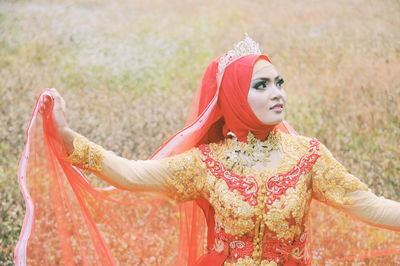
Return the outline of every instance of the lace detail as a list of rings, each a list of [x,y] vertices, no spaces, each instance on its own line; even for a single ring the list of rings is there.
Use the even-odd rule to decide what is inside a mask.
[[[73,153],[68,156],[67,159],[70,163],[75,165],[83,169],[87,170],[91,170],[101,172],[102,170],[102,161],[104,157],[104,150],[101,146],[89,141],[86,137],[80,135],[74,138],[73,143],[74,149]]]
[[[319,143],[317,139],[314,138],[310,140],[310,147],[308,151],[309,154],[302,157],[295,167],[293,167],[290,171],[272,176],[266,181],[266,187],[267,191],[266,193],[267,199],[266,204],[271,205],[284,194],[286,190],[290,187],[295,187],[301,175],[308,174],[319,157],[319,154],[316,153],[319,148]]]
[[[167,164],[170,171],[173,174],[167,178],[166,182],[169,192],[169,196],[179,202],[182,202],[200,197],[204,186],[204,182],[206,174],[206,169],[204,165],[201,161],[200,154],[199,150],[196,147],[181,154],[167,158],[158,160]]]
[[[262,253],[262,257],[270,261],[273,261],[277,263],[283,263],[289,259],[295,261],[299,264],[306,264],[304,260],[304,256],[306,241],[306,233],[304,233],[291,240],[283,239],[266,239],[263,244]]]
[[[223,179],[228,185],[230,190],[237,190],[243,196],[243,200],[249,202],[249,204],[253,206],[257,205],[258,185],[254,177],[250,176],[241,176],[236,174],[231,171],[227,170],[223,163],[218,160],[213,159],[212,156],[213,154],[210,149],[207,145],[200,145],[199,148],[203,155],[202,161],[206,164],[207,167],[214,176],[219,179]]]
[[[270,151],[279,149],[279,139],[278,135],[271,131],[265,141],[261,141],[258,139],[249,131],[247,138],[247,143],[238,141],[236,136],[232,131],[227,134],[233,136],[232,141],[234,145],[233,149],[229,149],[225,152],[226,156],[227,165],[226,165],[228,169],[239,169],[239,171],[243,171],[244,168],[250,168],[259,163],[265,163],[270,162]]]
[[[369,191],[368,187],[359,179],[348,172],[346,168],[335,159],[331,153],[325,146],[321,144],[320,151],[320,155],[321,157],[314,167],[312,181],[313,197],[320,201],[325,202],[333,206],[341,206],[339,205],[353,204],[350,198],[346,197],[346,193],[352,192],[358,190]]]
[[[216,247],[213,249],[220,252],[224,251],[228,252],[233,259],[244,258],[247,256],[251,256],[253,249],[253,239],[250,237],[242,236],[242,237],[226,234],[218,222],[216,222],[215,229]]]
[[[259,261],[251,257],[254,251],[254,245],[256,245],[253,237],[232,235],[225,233],[218,221],[215,227],[215,245],[213,250],[217,252],[223,252],[230,255],[225,265],[255,265],[259,264],[263,265],[263,262],[276,263],[271,265],[277,265],[285,262],[289,260],[294,262],[298,265],[303,265],[307,264],[307,259],[305,259],[306,233],[303,233],[292,239],[279,239],[266,237],[262,243],[261,252]],[[233,260],[237,264],[230,264]],[[248,261],[248,264],[243,263]]]
[[[179,199],[184,200],[193,199],[201,196],[208,200],[215,212],[214,218],[216,223],[214,248],[210,252],[224,253],[228,256],[225,265],[280,265],[290,261],[299,265],[309,265],[309,258],[304,251],[306,235],[305,224],[309,209],[312,196],[318,199],[331,204],[342,204],[346,202],[345,193],[360,189],[368,189],[361,181],[349,174],[343,166],[335,160],[328,150],[318,140],[302,136],[291,135],[279,132],[278,134],[283,155],[277,167],[261,170],[246,167],[240,172],[226,167],[226,151],[232,150],[232,141],[227,139],[218,143],[210,143],[178,156],[169,158],[170,168],[173,172],[168,182]]]
[[[244,197],[239,190],[232,189],[224,179],[215,177],[214,172],[209,170],[207,177],[206,188],[208,200],[215,210],[215,219],[219,221],[224,227],[225,232],[234,235],[243,235],[257,227],[263,228],[266,227],[275,235],[280,238],[291,238],[302,232],[302,221],[303,217],[307,212],[311,196],[310,187],[310,177],[308,173],[304,174],[299,173],[299,177],[293,187],[289,187],[275,203],[266,208],[266,180],[278,173],[287,173],[296,166],[302,157],[307,154],[310,147],[310,138],[299,136],[295,136],[279,132],[278,134],[284,153],[278,167],[265,169],[261,171],[250,168],[246,168],[240,176],[253,176],[259,188],[257,199],[257,205],[251,205],[248,201],[244,201]],[[213,159],[218,161],[224,165],[225,151],[231,149],[231,141],[228,139],[220,143],[214,143],[207,145],[213,154]],[[262,240],[261,236],[258,241]]]
[[[236,262],[232,263],[226,262],[225,261],[224,266],[252,266],[256,265],[254,260],[249,257],[245,257],[247,258],[239,258]],[[262,260],[259,265],[262,266],[278,266],[278,264],[276,262],[272,261]]]

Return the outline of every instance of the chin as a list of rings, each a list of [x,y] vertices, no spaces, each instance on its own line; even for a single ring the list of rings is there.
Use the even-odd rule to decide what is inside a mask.
[[[262,122],[267,125],[276,125],[282,122],[284,120],[282,119],[281,120],[277,120],[265,122]]]
[[[274,114],[273,120],[272,117],[264,118],[266,119],[261,120],[264,124],[269,125],[274,125],[278,124],[284,120],[284,115],[282,114],[277,114],[279,115]]]

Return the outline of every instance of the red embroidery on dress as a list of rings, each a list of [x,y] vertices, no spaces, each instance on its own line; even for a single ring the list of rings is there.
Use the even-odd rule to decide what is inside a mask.
[[[320,156],[316,151],[319,150],[319,143],[317,139],[313,138],[310,141],[310,147],[307,155],[303,156],[293,168],[285,173],[281,173],[268,178],[265,184],[267,189],[266,196],[268,197],[266,203],[269,205],[271,205],[284,194],[289,187],[295,187],[301,175],[307,174],[312,168],[315,163]]]
[[[316,151],[319,150],[319,141],[313,137],[310,141],[310,147],[308,150],[308,154],[303,156],[292,169],[284,173],[280,173],[276,175],[269,177],[265,183],[267,191],[266,193],[267,199],[267,204],[271,205],[284,194],[289,187],[295,187],[301,175],[307,174],[312,168],[315,163],[320,156]],[[202,161],[206,164],[207,167],[216,178],[224,180],[227,184],[230,191],[235,190],[239,191],[239,192],[249,204],[253,206],[257,205],[258,191],[259,189],[258,184],[255,178],[251,176],[240,176],[227,169],[221,161],[212,158],[213,154],[208,145],[202,145],[198,146],[203,155]]]
[[[297,263],[300,265],[307,265],[307,257],[305,256],[306,232],[304,232],[293,239],[275,238],[264,239],[262,246],[262,259],[266,259],[278,263],[283,263],[289,260]],[[215,224],[215,239],[224,246],[217,248],[224,252],[234,261],[240,258],[251,257],[254,250],[254,240],[252,237],[244,236],[236,236],[226,233],[218,222]]]
[[[247,256],[251,256],[252,253],[254,249],[253,244],[253,238],[244,236],[236,236],[225,233],[225,232],[220,226],[217,221],[215,228],[215,238],[218,240],[222,241],[224,244],[224,250],[227,250],[229,256],[234,258],[235,259],[244,258]]]
[[[282,263],[288,260],[295,261],[301,265],[305,265],[307,259],[305,255],[306,233],[305,232],[293,239],[270,239],[264,240],[263,244],[262,253],[262,257],[270,261],[273,261],[277,263]]]
[[[211,157],[213,153],[207,145],[200,145],[199,147],[204,157],[202,160],[206,165],[207,167],[216,178],[222,179],[226,182],[228,186],[230,191],[237,190],[244,197],[244,201],[250,202],[248,203],[253,206],[257,205],[258,189],[259,191],[258,184],[255,178],[251,176],[241,176],[236,174],[229,170],[227,170],[223,163],[218,160],[216,160]]]

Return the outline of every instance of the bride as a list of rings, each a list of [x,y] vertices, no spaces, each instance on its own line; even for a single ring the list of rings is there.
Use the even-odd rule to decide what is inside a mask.
[[[352,260],[360,248],[352,245],[353,236],[348,235],[345,240],[336,235],[345,225],[331,219],[324,220],[324,224],[310,224],[312,200],[316,200],[388,234],[386,246],[372,245],[381,256],[400,253],[391,249],[399,234],[385,230],[400,231],[400,203],[376,196],[362,181],[350,173],[346,169],[318,139],[299,135],[284,119],[287,95],[283,86],[284,81],[268,57],[260,52],[258,44],[247,36],[244,40],[235,45],[234,49],[214,60],[206,69],[192,107],[188,126],[174,135],[147,160],[129,160],[103,148],[70,128],[65,118],[65,102],[56,89],[45,90],[39,98],[35,110],[43,116],[43,133],[37,138],[42,140],[48,162],[43,169],[41,160],[33,164],[29,157],[44,152],[30,144],[33,133],[27,134],[28,140],[20,166],[20,184],[27,203],[27,214],[16,251],[16,263],[35,262],[68,262],[72,264],[121,264],[242,265],[310,265],[316,258],[315,248],[311,246],[311,229],[315,226],[320,230],[334,233],[324,243],[326,259]],[[163,212],[160,202],[168,202],[172,199],[179,204],[179,224],[167,223],[155,233],[147,231],[148,223],[130,232],[129,216],[133,208],[141,209],[147,201],[152,210]],[[152,260],[145,260],[139,245],[146,246],[147,236],[160,233],[159,242],[168,242],[169,228],[179,226],[179,244],[162,244],[163,254],[156,253],[159,246],[147,251],[155,256]],[[33,217],[29,205],[51,204],[55,224],[45,225],[39,222],[41,213]],[[46,239],[46,232],[60,240],[53,243],[61,249],[42,254],[38,240]],[[113,186],[101,189],[94,188],[85,175],[88,171]],[[33,177],[43,171],[50,174],[50,184],[42,191]],[[326,251],[333,242],[346,241],[347,250]],[[144,192],[137,205],[127,194],[138,194]],[[122,206],[131,207],[129,212],[115,211]],[[164,216],[173,219],[177,212],[165,212]],[[34,222],[46,229],[35,228]],[[135,253],[131,257],[126,255],[131,251]],[[158,258],[174,257],[164,261]],[[370,248],[369,255],[374,256]]]

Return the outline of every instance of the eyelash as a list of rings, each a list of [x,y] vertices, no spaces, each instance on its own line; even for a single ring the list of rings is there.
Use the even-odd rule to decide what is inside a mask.
[[[254,86],[255,89],[257,90],[261,90],[266,88],[267,84],[266,85],[267,81],[261,81],[257,83]],[[279,79],[277,82],[278,87],[281,88],[282,84],[283,86],[284,81],[283,79]],[[261,85],[262,85],[264,86],[260,88]]]
[[[266,88],[266,81],[261,81],[257,83],[254,85],[254,88],[257,90],[261,90]],[[263,86],[261,89],[260,86],[263,85]]]

